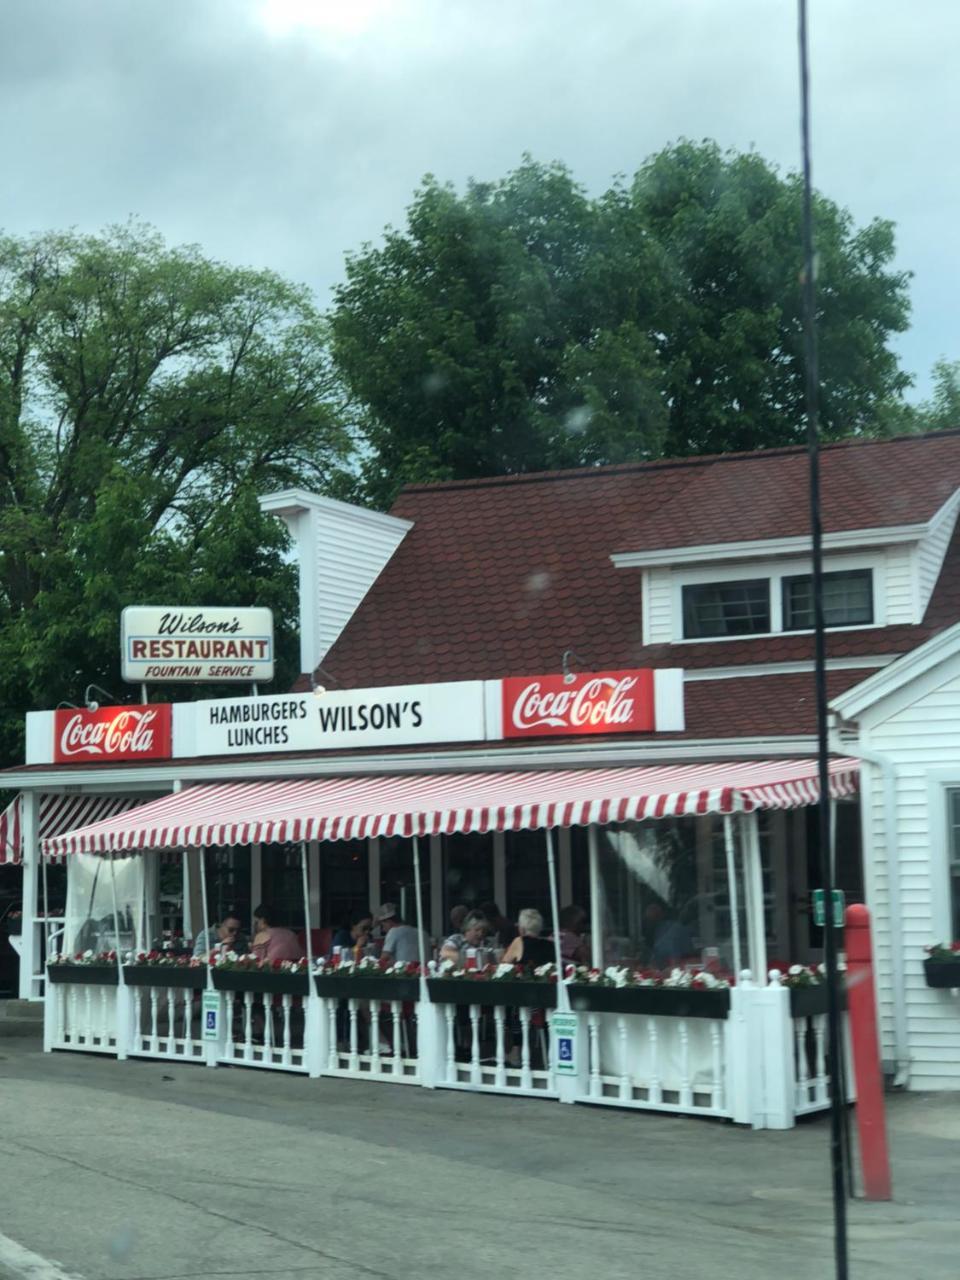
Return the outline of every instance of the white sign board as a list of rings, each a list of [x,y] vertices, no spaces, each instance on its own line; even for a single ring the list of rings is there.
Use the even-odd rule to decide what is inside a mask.
[[[121,617],[121,655],[123,680],[134,683],[268,682],[274,677],[274,635],[272,610],[265,608],[194,607],[136,607],[124,608]]]
[[[175,707],[174,756],[181,757],[288,751],[336,750],[481,740],[485,739],[484,686],[482,680],[421,685],[250,698],[244,697],[195,702]]]
[[[556,1073],[572,1075],[577,1073],[577,1037],[578,1019],[576,1014],[555,1012],[551,1020],[551,1026],[554,1042],[554,1069]]]
[[[217,991],[203,991],[201,1008],[202,1014],[202,1040],[207,1041],[217,1041],[220,1037],[220,1027],[221,997]]]

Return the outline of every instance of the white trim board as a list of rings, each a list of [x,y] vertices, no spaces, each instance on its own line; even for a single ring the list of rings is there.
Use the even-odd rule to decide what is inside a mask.
[[[708,561],[765,558],[776,556],[810,555],[810,534],[805,534],[769,539],[744,540],[612,553],[610,558],[617,568],[672,566]],[[829,532],[823,535],[823,551],[840,550],[856,551],[868,547],[876,547],[905,542],[918,542],[937,528],[938,523],[947,516],[950,506],[956,499],[956,489],[927,522],[873,527]]]
[[[0,773],[0,785],[10,789],[33,790],[83,789],[106,790],[137,786],[156,789],[174,782],[239,781],[263,778],[340,776],[461,771],[637,766],[653,764],[813,756],[817,742],[812,734],[777,737],[677,740],[639,744],[626,742],[574,744],[493,750],[442,751],[385,755],[286,758],[280,755],[266,760],[246,760],[239,756],[229,761],[177,760],[127,769],[123,765],[94,768],[78,766]]]
[[[960,653],[960,623],[956,623],[831,701],[831,708],[845,720],[856,720],[871,707]]]

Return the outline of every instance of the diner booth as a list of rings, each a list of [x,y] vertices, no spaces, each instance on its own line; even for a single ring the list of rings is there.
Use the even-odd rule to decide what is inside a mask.
[[[192,786],[42,841],[43,856],[67,861],[67,896],[61,936],[47,938],[44,1048],[420,1085],[718,1117],[757,1127],[784,1128],[829,1104],[825,990],[815,971],[767,951],[779,888],[769,851],[776,818],[819,801],[815,761],[784,760],[673,767],[314,778]],[[321,927],[323,894],[337,894],[340,917],[367,904],[349,876],[324,877],[325,865],[348,866],[383,885],[422,938],[416,964],[386,966],[375,959],[333,964],[329,930]],[[495,898],[512,920],[527,906],[541,910],[556,960],[532,972],[501,965],[495,950],[473,968],[437,961],[450,906]],[[222,917],[223,907],[258,896],[268,880],[301,936],[306,959],[265,967],[223,950],[209,963],[180,952],[173,934],[193,935]],[[557,918],[570,902],[584,907],[590,924],[577,962],[562,958]],[[831,806],[837,811],[857,793],[858,762],[839,758],[830,763]],[[664,971],[653,961],[666,928],[683,956]],[[252,848],[258,851],[258,884],[236,879]],[[481,850],[498,849],[492,883]]]

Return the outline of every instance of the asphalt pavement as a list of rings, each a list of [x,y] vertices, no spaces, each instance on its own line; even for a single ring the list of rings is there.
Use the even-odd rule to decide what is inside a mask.
[[[0,1031],[0,1277],[36,1280],[181,1280],[227,1276],[288,1280],[381,1277],[631,1280],[822,1280],[834,1276],[827,1123],[819,1117],[787,1132],[755,1132],[713,1121],[393,1085],[305,1078],[259,1071],[41,1053],[37,1039],[4,1037]],[[956,1280],[960,1275],[960,1095],[910,1095],[890,1097],[895,1202],[850,1204],[851,1280]]]

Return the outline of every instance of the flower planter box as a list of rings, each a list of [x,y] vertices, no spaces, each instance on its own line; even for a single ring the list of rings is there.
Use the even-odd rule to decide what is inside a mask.
[[[828,1011],[828,1000],[827,987],[825,983],[814,985],[790,988],[790,998],[791,1018],[797,1018],[810,1016],[825,1015]],[[847,995],[845,987],[841,986],[839,993],[841,1010],[845,1010],[847,1006]]]
[[[695,990],[687,988],[629,987],[619,988],[588,984],[570,984],[568,989],[572,1008],[577,1011],[710,1019],[725,1019],[729,1016],[730,994],[728,989]]]
[[[298,996],[305,996],[309,994],[309,975],[305,972],[300,974],[278,973],[267,971],[247,971],[240,969],[219,969],[215,967],[212,971],[214,988],[221,991],[250,992],[261,994],[288,994]]]
[[[498,981],[450,978],[437,978],[427,980],[431,1002],[445,1004],[522,1007],[540,1009],[552,1009],[557,1006],[556,984],[549,982],[514,980],[502,980]]]
[[[936,960],[928,958],[924,962],[925,977],[927,987],[945,989],[960,988],[960,956],[955,960]]]
[[[326,998],[389,1001],[416,1002],[420,997],[420,983],[418,978],[403,977],[391,978],[386,976],[374,977],[350,977],[338,975],[322,975],[314,978],[317,994]]]
[[[125,965],[123,969],[126,985],[142,987],[150,986],[200,990],[206,988],[206,973],[205,968],[182,966],[132,965]]]
[[[47,965],[45,973],[51,983],[118,986],[118,971],[116,965],[77,965]]]

